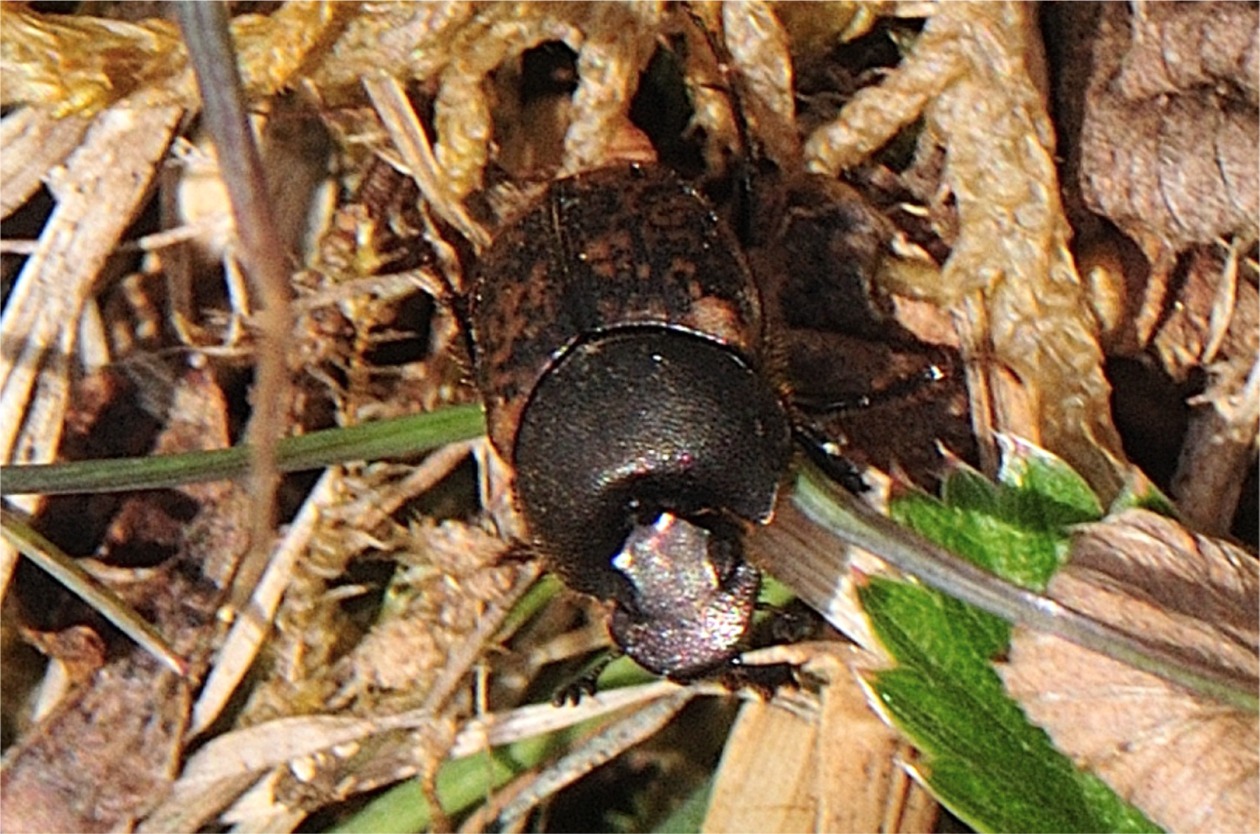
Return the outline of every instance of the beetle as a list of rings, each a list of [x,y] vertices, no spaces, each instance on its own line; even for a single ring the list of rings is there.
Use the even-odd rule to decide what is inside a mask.
[[[610,630],[616,643],[643,667],[660,674],[687,679],[730,662],[749,627],[761,579],[740,550],[743,529],[768,520],[792,450],[789,415],[766,371],[766,338],[760,294],[737,241],[698,191],[661,166],[633,164],[606,168],[556,181],[535,205],[505,228],[478,262],[470,311],[478,384],[483,394],[491,443],[515,471],[515,495],[531,536],[551,567],[573,588],[613,602]]]
[[[742,541],[750,528],[770,522],[777,494],[792,459],[795,415],[775,354],[767,304],[740,241],[698,189],[661,165],[623,163],[553,182],[538,200],[503,228],[476,265],[469,309],[477,384],[483,396],[491,444],[514,471],[516,500],[535,548],[570,587],[613,603],[609,632],[622,651],[652,672],[684,681],[732,665],[748,634],[760,585],[759,572],[746,561]],[[875,252],[851,255],[858,285]]]

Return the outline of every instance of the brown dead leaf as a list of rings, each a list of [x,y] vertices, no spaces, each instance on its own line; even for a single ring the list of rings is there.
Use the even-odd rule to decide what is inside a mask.
[[[1259,198],[1257,194],[1257,130],[1255,89],[1257,10],[1252,4],[1206,3],[1184,5],[1143,3],[1135,15],[1127,4],[1106,4],[1094,48],[1094,66],[1082,132],[1082,183],[1088,204],[1146,246],[1171,248],[1174,252],[1193,242],[1205,242],[1240,231],[1255,236]],[[1243,93],[1228,94],[1231,85]]]
[[[1260,731],[1257,716],[1173,686],[1159,679],[1050,636],[1016,629],[1009,664],[1001,671],[1008,687],[1034,722],[1044,727],[1056,744],[1081,766],[1092,770],[1161,826],[1177,831],[1254,831],[1259,829]],[[1256,601],[1260,586],[1256,558],[1231,543],[1190,533],[1175,522],[1144,510],[1130,510],[1106,522],[1087,526],[1075,542],[1072,562],[1051,581],[1049,595],[1094,617],[1190,657],[1209,661],[1254,682],[1260,670],[1257,654],[1258,615]]]
[[[181,678],[137,646],[101,666],[84,685],[70,692],[50,714],[7,752],[4,760],[2,806],[6,831],[92,831],[128,828],[158,802],[172,783],[181,755],[192,690],[207,665],[218,625],[216,615],[222,588],[248,541],[242,525],[248,504],[240,489],[230,482],[187,486],[180,490],[146,492],[128,497],[107,534],[104,550],[116,565],[148,561],[154,550],[174,553],[155,567],[134,571],[110,569],[112,588],[153,622],[175,651],[189,661],[191,675]],[[155,445],[160,453],[227,445],[224,396],[207,374],[194,370],[175,387],[171,419]],[[191,517],[172,517],[172,507],[192,512]]]
[[[1107,218],[1136,241],[1151,265],[1151,277],[1136,325],[1139,342],[1146,342],[1164,305],[1164,294],[1177,254],[1191,245],[1236,235],[1246,241],[1256,240],[1260,193],[1255,173],[1260,162],[1256,85],[1258,11],[1254,3],[1180,3],[1102,4],[1092,50],[1092,72],[1088,81],[1081,124],[1079,176],[1083,199],[1091,210]]]

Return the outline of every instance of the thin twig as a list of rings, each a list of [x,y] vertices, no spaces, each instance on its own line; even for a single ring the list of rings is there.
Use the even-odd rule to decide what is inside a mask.
[[[177,9],[203,101],[205,122],[216,147],[223,180],[229,195],[243,260],[254,289],[262,303],[255,319],[260,332],[253,409],[248,434],[252,448],[250,490],[254,500],[251,553],[242,562],[234,587],[232,603],[238,607],[247,599],[266,566],[273,526],[274,498],[279,479],[274,441],[280,436],[288,397],[284,347],[291,331],[290,294],[286,257],[272,212],[266,176],[247,112],[229,28],[228,7],[214,3],[180,4]]]

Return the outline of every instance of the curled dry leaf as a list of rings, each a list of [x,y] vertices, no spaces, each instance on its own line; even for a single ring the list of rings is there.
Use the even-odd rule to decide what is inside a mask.
[[[1113,220],[1158,261],[1162,249],[1174,254],[1192,242],[1210,242],[1219,236],[1240,232],[1254,238],[1260,206],[1256,178],[1258,141],[1256,111],[1257,33],[1257,9],[1253,4],[1207,3],[1186,5],[1146,3],[1133,10],[1126,4],[1105,4],[1093,50],[1094,68],[1087,95],[1082,135],[1082,187],[1090,207]]]
[[[741,66],[750,68],[744,73],[747,90],[742,104],[759,122],[757,126],[766,154],[777,163],[784,166],[797,164],[800,153],[800,140],[795,118],[793,66],[786,32],[767,3],[759,3],[724,4],[722,22],[728,47],[734,60]]]
[[[1001,670],[1006,683],[1032,720],[1044,727],[1059,747],[1099,776],[1161,826],[1178,831],[1254,831],[1259,828],[1260,732],[1257,716],[1181,690],[1157,678],[1049,636],[1016,629],[1010,664]],[[1173,521],[1144,510],[1130,510],[1108,521],[1084,527],[1075,544],[1071,563],[1052,580],[1048,593],[1066,604],[1189,657],[1207,659],[1247,680],[1256,681],[1260,670],[1257,654],[1258,615],[1255,601],[1260,588],[1256,557],[1227,542],[1193,534]]]
[[[1090,210],[1107,218],[1136,242],[1151,267],[1145,286],[1135,287],[1133,335],[1144,346],[1169,305],[1165,298],[1178,254],[1192,246],[1234,236],[1245,244],[1256,242],[1260,212],[1260,185],[1255,174],[1260,162],[1256,77],[1260,51],[1258,7],[1247,3],[1130,4],[1101,4],[1096,25],[1081,23],[1093,38],[1091,48],[1076,48],[1075,64],[1092,66],[1085,83],[1078,140],[1071,150],[1083,201]]]

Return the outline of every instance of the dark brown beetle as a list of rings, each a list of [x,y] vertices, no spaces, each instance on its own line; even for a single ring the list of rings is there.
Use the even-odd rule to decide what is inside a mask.
[[[962,448],[969,438],[965,419],[933,383],[953,379],[949,352],[927,346],[899,326],[870,282],[892,230],[889,222],[851,188],[823,177],[801,176],[787,182],[774,174],[754,203],[746,242],[737,238],[698,191],[663,166],[625,163],[554,182],[532,206],[501,230],[477,264],[470,313],[478,383],[484,398],[491,442],[515,472],[515,497],[535,547],[570,587],[612,602],[611,636],[628,655],[653,672],[681,679],[722,671],[745,645],[760,584],[760,574],[744,560],[743,536],[756,525],[769,522],[797,435],[817,459],[820,444],[849,430],[820,422],[809,394],[789,403],[784,370],[801,350],[791,335],[822,328],[840,334],[838,397],[824,412],[877,412],[873,433],[893,436],[901,449],[933,450],[936,437]],[[845,459],[830,469],[850,489],[863,485]],[[896,405],[924,387],[930,389],[908,413]],[[864,459],[886,467],[891,458],[875,453]],[[873,438],[854,422],[864,446]],[[955,412],[923,416],[939,406]]]
[[[739,243],[698,192],[661,166],[613,166],[555,182],[532,208],[505,228],[478,263],[471,313],[478,383],[484,395],[491,441],[515,472],[516,499],[535,544],[570,587],[613,602],[611,634],[623,651],[653,672],[686,679],[720,668],[734,658],[749,627],[761,578],[742,556],[742,535],[751,525],[768,521],[792,454],[791,424],[777,387],[768,380],[762,302]]]

